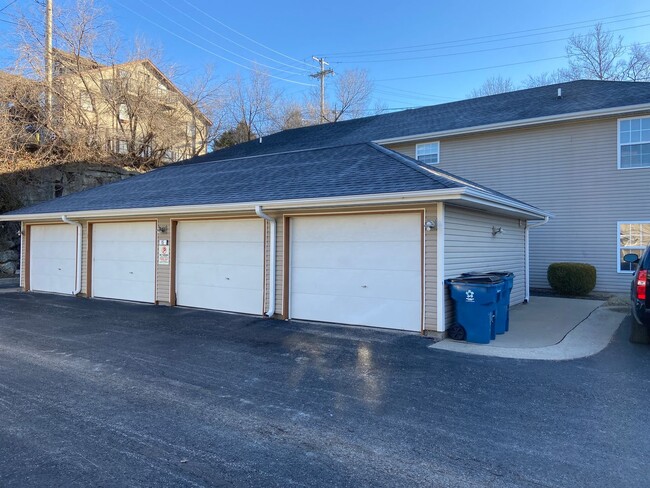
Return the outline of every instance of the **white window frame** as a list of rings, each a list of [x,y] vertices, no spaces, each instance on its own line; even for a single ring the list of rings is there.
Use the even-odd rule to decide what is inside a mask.
[[[89,112],[93,112],[94,110],[92,99],[89,93],[85,91],[81,91],[80,94],[80,101],[81,109],[84,111]]]
[[[649,169],[650,165],[648,166],[634,167],[621,167],[621,150],[622,146],[621,139],[621,122],[635,120],[650,119],[650,114],[645,116],[641,116],[621,118],[617,120],[617,169],[622,170],[632,170]],[[624,143],[626,145],[639,144],[637,143]],[[647,142],[650,144],[650,141]]]
[[[128,147],[128,141],[123,139],[118,139],[116,142],[116,152],[119,154],[128,154],[129,150]]]
[[[129,114],[128,107],[126,103],[120,103],[118,106],[118,119],[121,121],[128,121],[129,119]]]
[[[642,224],[650,224],[650,220],[628,220],[624,221],[617,221],[617,244],[616,267],[617,273],[624,274],[633,274],[634,270],[620,270],[621,258],[621,250],[626,249],[624,248],[634,249],[634,246],[621,246],[621,225]],[[639,256],[641,256],[646,246],[639,246]]]
[[[435,146],[437,149],[436,156],[437,154],[437,161],[434,163],[428,163],[421,161],[424,164],[431,165],[435,165],[439,164],[441,159],[440,156],[440,141],[432,141],[428,142],[420,143],[416,144],[415,153],[415,159],[420,161],[419,156],[420,158],[419,149],[428,146]],[[434,153],[426,153],[425,155],[429,155]]]

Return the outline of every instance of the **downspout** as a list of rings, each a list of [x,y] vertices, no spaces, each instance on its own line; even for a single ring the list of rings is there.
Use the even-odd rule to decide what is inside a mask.
[[[529,245],[529,229],[541,226],[549,222],[549,218],[550,217],[546,216],[543,221],[531,224],[526,223],[525,232],[525,279],[526,283],[525,290],[525,298],[524,302],[528,304],[530,297],[530,268]]]
[[[76,226],[77,228],[77,250],[75,266],[76,268],[75,288],[72,295],[77,295],[81,292],[82,266],[81,268],[82,245],[82,224],[78,222],[69,220],[64,214],[61,218],[64,223]]]
[[[271,318],[275,313],[276,278],[276,245],[277,225],[276,220],[263,212],[261,206],[257,205],[255,208],[255,212],[257,216],[264,219],[270,223],[270,257],[269,261],[270,269],[269,278],[270,282],[269,289],[269,306],[266,315]]]

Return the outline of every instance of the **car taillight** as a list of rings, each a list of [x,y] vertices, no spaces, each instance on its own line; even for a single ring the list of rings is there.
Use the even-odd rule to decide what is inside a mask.
[[[636,284],[636,289],[637,299],[645,301],[646,299],[646,292],[647,274],[647,270],[641,270],[638,274]]]

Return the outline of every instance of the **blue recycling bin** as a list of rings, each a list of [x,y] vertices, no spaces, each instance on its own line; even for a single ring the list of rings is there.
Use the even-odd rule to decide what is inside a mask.
[[[503,334],[509,330],[509,313],[510,297],[514,281],[514,274],[510,272],[502,271],[496,272],[488,272],[484,273],[480,272],[475,272],[463,273],[461,277],[470,277],[493,276],[500,278],[503,282],[503,290],[497,305],[497,312],[495,326],[496,334]]]
[[[503,282],[500,277],[480,275],[482,276],[467,276],[450,279],[445,282],[449,287],[451,296],[455,305],[456,322],[465,330],[466,340],[470,342],[486,344],[496,337],[495,327],[497,314],[497,305],[503,291]]]

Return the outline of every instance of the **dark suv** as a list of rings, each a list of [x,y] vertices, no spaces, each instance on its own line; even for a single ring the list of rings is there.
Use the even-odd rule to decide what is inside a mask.
[[[635,342],[647,342],[650,331],[650,293],[648,280],[650,277],[650,245],[640,258],[637,254],[628,254],[624,256],[624,261],[636,265],[631,288],[632,314],[636,322],[633,327],[631,340]]]

